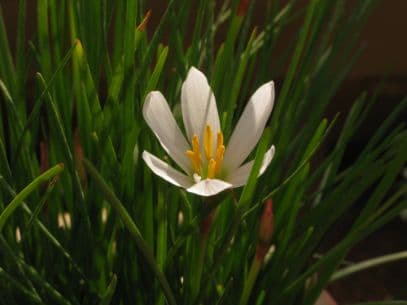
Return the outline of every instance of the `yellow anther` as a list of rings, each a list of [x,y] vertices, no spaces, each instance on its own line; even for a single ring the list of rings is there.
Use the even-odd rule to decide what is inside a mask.
[[[223,145],[221,145],[217,147],[216,154],[215,163],[216,161],[216,173],[219,173],[221,169],[223,159],[225,150],[225,146]]]
[[[208,169],[208,173],[207,178],[211,179],[215,177],[216,166],[216,162],[213,158],[209,160]]]
[[[194,135],[191,142],[192,146],[192,150],[187,150],[186,153],[191,160],[194,171],[199,175],[203,174],[204,176],[206,173],[206,178],[211,179],[221,172],[221,168],[225,151],[225,147],[223,143],[223,134],[220,132],[217,133],[217,139],[215,155],[212,158],[212,129],[208,123],[205,130],[203,142],[203,147],[206,159],[208,160],[208,163],[202,162],[200,146],[198,135]],[[203,166],[207,166],[207,171],[201,169]]]
[[[204,137],[204,149],[205,155],[207,160],[210,160],[212,156],[212,130],[209,124],[206,126]]]
[[[222,132],[218,132],[217,135],[217,148],[220,148],[218,147],[223,146],[223,136]]]
[[[195,153],[194,151],[189,150],[187,151],[186,152],[187,156],[190,158],[195,172],[199,174],[200,174],[201,170],[201,163],[200,156]]]
[[[217,135],[217,144],[215,157],[216,165],[216,173],[219,173],[221,169],[223,158],[225,150],[225,147],[223,143],[223,136],[222,132],[218,132]]]
[[[197,135],[193,135],[192,140],[192,144],[193,152],[200,155],[199,140]]]
[[[190,158],[195,172],[200,175],[201,173],[201,157],[199,144],[199,140],[197,135],[194,135],[192,138],[192,150],[190,150],[186,151],[187,156]]]

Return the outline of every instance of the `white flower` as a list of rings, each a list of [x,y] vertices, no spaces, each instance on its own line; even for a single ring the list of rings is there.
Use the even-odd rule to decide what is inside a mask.
[[[228,145],[224,145],[215,98],[204,74],[192,66],[189,71],[186,79],[182,86],[181,101],[182,115],[187,137],[191,141],[187,141],[177,124],[167,102],[162,94],[157,91],[150,92],[147,96],[143,108],[143,116],[167,153],[179,166],[184,172],[178,171],[165,162],[146,151],[143,152],[143,159],[151,170],[156,174],[172,184],[185,188],[189,192],[203,196],[212,196],[226,189],[239,187],[245,185],[254,162],[252,161],[242,164],[258,142],[261,136],[274,105],[274,85],[272,81],[264,84],[252,95],[230,138]],[[264,156],[259,176],[265,171],[273,158],[275,149],[272,145]]]

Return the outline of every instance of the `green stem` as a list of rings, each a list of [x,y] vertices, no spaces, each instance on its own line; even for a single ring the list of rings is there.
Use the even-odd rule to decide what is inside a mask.
[[[242,219],[243,212],[242,209],[237,209],[232,223],[226,234],[226,236],[222,243],[221,247],[217,253],[216,257],[211,269],[210,275],[213,275],[217,270],[220,266],[223,260],[223,259],[227,252],[230,247],[232,241],[237,232]]]
[[[42,174],[36,178],[21,191],[15,197],[10,203],[3,211],[0,216],[0,233],[3,227],[8,219],[18,206],[22,204],[25,198],[29,195],[39,187],[45,182],[59,174],[64,168],[62,163],[53,167]]]
[[[254,256],[252,264],[247,278],[246,279],[243,290],[239,305],[246,305],[248,301],[252,291],[254,284],[256,280],[262,264],[262,259],[258,257],[257,252],[255,256]]]
[[[209,234],[212,223],[212,220],[215,209],[214,209],[205,216],[201,223],[199,241],[199,250],[196,261],[196,267],[193,274],[192,281],[191,291],[192,295],[192,300],[195,301],[198,296],[200,289],[203,270],[204,265]]]
[[[192,282],[192,300],[195,300],[198,295],[200,289],[204,263],[208,239],[208,235],[202,235],[201,233],[200,238],[199,251],[196,263],[196,268],[194,274],[194,276]]]

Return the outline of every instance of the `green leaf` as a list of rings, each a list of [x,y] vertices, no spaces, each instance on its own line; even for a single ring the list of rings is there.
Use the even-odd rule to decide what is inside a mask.
[[[337,271],[331,276],[330,283],[335,281],[351,275],[357,272],[363,271],[367,269],[397,261],[407,259],[407,251],[403,251],[394,253],[381,256],[370,259],[355,263],[347,267]]]
[[[9,45],[4,22],[3,15],[2,7],[0,5],[0,54],[2,54],[2,59],[0,62],[0,78],[4,79],[8,87],[15,88],[16,81],[15,77],[15,73],[14,64],[13,64],[11,51]]]
[[[45,182],[59,174],[63,170],[64,166],[62,164],[58,164],[48,170],[36,178],[28,185],[24,189],[18,193],[14,199],[7,205],[0,215],[0,232],[1,232],[5,224],[8,219],[12,214],[23,202],[26,197],[41,186]]]
[[[16,290],[35,304],[44,304],[41,298],[37,296],[37,295],[30,291],[25,287],[16,279],[8,273],[1,267],[0,268],[0,278],[2,278],[6,281],[12,286],[16,288]]]
[[[123,205],[103,179],[92,164],[88,161],[84,159],[84,164],[89,173],[94,180],[96,184],[99,189],[103,194],[108,202],[109,202],[119,215],[124,224],[131,234],[138,248],[146,262],[155,274],[157,278],[161,285],[168,302],[172,305],[176,305],[176,302],[168,282],[156,262],[153,254],[141,235],[140,231]]]
[[[166,61],[168,53],[168,47],[164,47],[159,55],[157,62],[149,80],[147,84],[144,96],[149,92],[156,88],[159,79],[162,73],[162,71]]]
[[[111,303],[112,298],[116,289],[117,281],[117,277],[114,273],[111,280],[111,281],[108,286],[102,297],[101,301],[100,301],[99,305],[110,305]]]
[[[247,205],[251,205],[251,200],[253,196],[257,182],[258,176],[263,160],[265,154],[268,148],[269,143],[271,138],[271,130],[268,128],[266,128],[263,133],[263,135],[259,142],[256,152],[254,163],[249,175],[247,182],[245,186],[239,199],[238,205],[238,209],[245,209]]]

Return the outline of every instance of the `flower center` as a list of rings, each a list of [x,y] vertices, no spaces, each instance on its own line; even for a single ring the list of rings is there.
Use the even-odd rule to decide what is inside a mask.
[[[191,160],[195,173],[199,175],[203,178],[207,178],[211,179],[220,174],[225,148],[223,141],[223,136],[222,132],[218,132],[217,135],[216,148],[215,153],[213,156],[212,141],[213,133],[211,128],[209,124],[207,124],[205,130],[203,138],[203,151],[205,155],[206,160],[202,160],[199,139],[198,135],[193,135],[192,140],[192,150],[187,150],[186,153]]]

